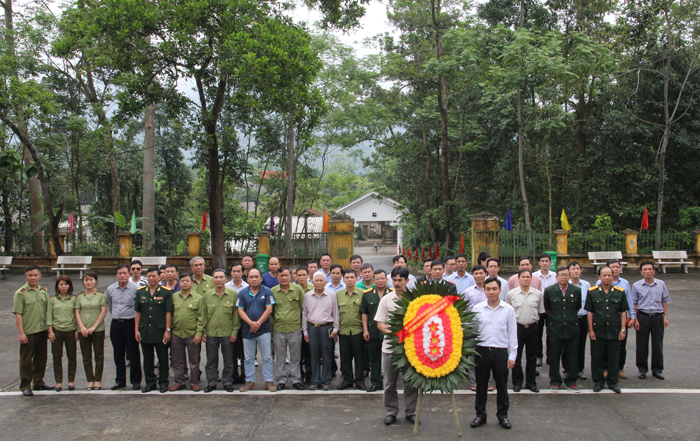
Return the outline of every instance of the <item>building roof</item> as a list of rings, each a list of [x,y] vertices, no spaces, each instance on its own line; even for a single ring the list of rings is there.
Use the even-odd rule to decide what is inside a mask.
[[[335,211],[340,213],[344,212],[354,207],[363,203],[369,199],[372,198],[378,199],[385,203],[389,204],[399,211],[403,212],[407,211],[402,208],[400,203],[390,198],[379,195],[377,192],[372,191],[360,197]]]

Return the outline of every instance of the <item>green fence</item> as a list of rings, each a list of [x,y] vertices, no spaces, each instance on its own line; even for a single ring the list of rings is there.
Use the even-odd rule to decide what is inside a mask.
[[[498,250],[499,260],[502,267],[517,267],[519,257],[524,256],[536,256],[546,251],[552,251],[556,249],[556,236],[545,233],[532,232],[532,247],[529,246],[527,231],[517,230],[509,231],[503,230],[498,233]]]
[[[284,236],[274,237],[270,237],[270,254],[274,256],[284,256],[302,259],[302,260],[320,257],[323,254],[328,252],[328,246],[327,233],[294,233],[292,236],[292,245],[291,250],[285,250],[285,240]]]
[[[695,254],[695,244],[693,232],[686,232],[670,231],[661,234],[661,247],[657,250],[655,234],[652,232],[646,232],[638,235],[638,254],[650,254],[654,251],[679,251],[683,250],[690,254]]]

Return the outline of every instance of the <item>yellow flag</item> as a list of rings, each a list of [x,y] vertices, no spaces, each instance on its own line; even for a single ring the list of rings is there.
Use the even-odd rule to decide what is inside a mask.
[[[562,210],[561,219],[561,226],[563,230],[569,231],[571,230],[566,214],[564,209]]]

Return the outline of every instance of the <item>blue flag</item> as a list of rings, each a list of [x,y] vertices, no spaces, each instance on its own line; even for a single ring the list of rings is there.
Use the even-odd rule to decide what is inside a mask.
[[[509,207],[508,209],[505,221],[503,226],[505,230],[511,231],[513,229],[512,222],[512,217],[511,210]]]

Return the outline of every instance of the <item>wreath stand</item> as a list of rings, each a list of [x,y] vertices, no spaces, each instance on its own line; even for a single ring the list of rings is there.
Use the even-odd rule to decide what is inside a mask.
[[[420,389],[417,403],[416,416],[413,433],[416,437],[419,433],[419,427],[422,407],[423,395],[423,391]],[[455,425],[457,432],[458,437],[462,438],[462,433],[461,426],[459,420],[458,412],[454,395],[453,390],[451,390],[450,393],[451,403],[454,417]]]

